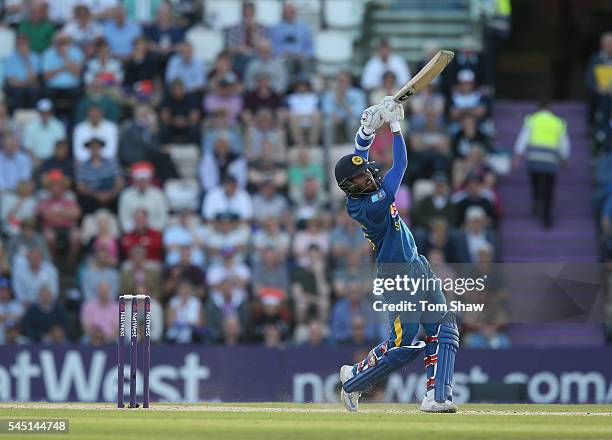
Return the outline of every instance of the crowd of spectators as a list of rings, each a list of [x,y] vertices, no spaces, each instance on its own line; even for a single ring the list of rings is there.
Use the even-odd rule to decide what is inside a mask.
[[[164,1],[149,2],[152,10],[136,12],[132,2],[77,2],[71,11],[55,9],[50,1],[33,0],[28,6],[16,4],[6,20],[16,32],[15,49],[4,62],[4,99],[0,104],[0,228],[0,343],[81,341],[96,345],[110,342],[117,336],[117,298],[120,293],[142,293],[152,295],[152,336],[157,342],[218,344],[259,343],[264,345],[341,343],[370,344],[388,337],[386,318],[371,309],[372,252],[358,225],[344,213],[342,197],[329,190],[329,168],[320,161],[324,130],[329,130],[333,144],[351,143],[362,111],[401,85],[430,58],[437,48],[429,45],[420,65],[410,66],[383,39],[358,78],[344,71],[315,88],[312,33],[291,3],[284,3],[282,21],[271,29],[256,22],[254,5],[245,3],[242,22],[225,30],[225,47],[209,66],[197,57],[185,37],[189,21]],[[492,153],[489,86],[480,76],[484,61],[472,41],[465,41],[445,75],[408,103],[404,132],[409,148],[409,169],[397,199],[397,209],[412,227],[420,250],[440,273],[453,274],[451,263],[475,263],[476,271],[487,272],[500,257],[496,231],[500,215],[495,172],[487,158]],[[473,346],[506,346],[503,286],[501,282],[490,286],[490,314],[464,318],[465,342]],[[183,177],[178,157],[188,148],[183,145],[197,145],[197,200],[188,197],[188,187],[169,185]],[[370,153],[384,170],[391,165],[390,132],[382,127]]]

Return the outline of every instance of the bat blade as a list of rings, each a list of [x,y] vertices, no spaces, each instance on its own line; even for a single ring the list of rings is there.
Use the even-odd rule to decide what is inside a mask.
[[[439,50],[434,56],[424,67],[393,96],[394,101],[398,103],[402,103],[423,89],[433,81],[446,67],[450,63],[454,57],[454,52],[447,50]]]

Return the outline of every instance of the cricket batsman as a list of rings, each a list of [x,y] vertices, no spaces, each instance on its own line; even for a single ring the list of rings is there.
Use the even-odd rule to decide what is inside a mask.
[[[407,166],[407,150],[401,133],[400,122],[404,116],[402,104],[395,102],[391,96],[386,96],[379,105],[371,106],[363,112],[360,126],[355,138],[355,152],[341,158],[335,166],[335,175],[338,185],[346,194],[346,206],[348,214],[361,225],[364,235],[372,244],[377,259],[377,277],[384,279],[402,277],[436,279],[426,258],[418,253],[414,239],[409,229],[399,215],[394,200]],[[454,370],[455,357],[459,344],[459,335],[453,311],[431,312],[419,306],[414,310],[398,312],[388,311],[390,330],[389,338],[372,349],[364,360],[354,365],[341,366],[340,377],[342,385],[341,400],[348,411],[356,411],[361,393],[394,371],[411,363],[424,351],[427,377],[426,392],[420,408],[424,412],[454,413],[458,409],[452,401],[452,381]],[[376,132],[383,122],[388,122],[393,133],[393,165],[382,179],[375,164],[368,160],[368,153]],[[438,283],[432,283],[439,287],[429,290],[421,289],[411,292],[400,290],[384,291],[384,304],[398,304],[405,300],[417,305],[422,301],[435,304],[445,304],[445,299]],[[413,342],[421,323],[427,335],[425,341]]]

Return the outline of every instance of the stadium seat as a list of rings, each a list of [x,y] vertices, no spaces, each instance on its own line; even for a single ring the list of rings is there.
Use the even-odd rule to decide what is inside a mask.
[[[216,58],[218,53],[223,49],[224,43],[224,39],[221,32],[207,29],[203,26],[198,25],[189,30],[186,35],[186,40],[192,45],[194,57],[205,62],[210,66]]]
[[[320,12],[321,8],[321,0],[301,0],[295,4],[298,13],[301,17],[304,14],[316,14]]]
[[[414,183],[413,188],[412,197],[413,205],[415,206],[422,200],[428,196],[434,193],[434,183],[432,180],[420,179]]]
[[[61,23],[65,21],[73,16],[73,8],[76,2],[73,0],[54,0],[47,2],[48,6],[48,16],[51,21],[57,23]]]
[[[258,22],[266,26],[274,26],[280,22],[282,17],[282,2],[279,0],[255,0],[256,14],[257,23]]]
[[[353,29],[361,23],[363,14],[363,2],[359,0],[329,0],[323,2],[324,12],[324,18],[326,25],[333,29]]]
[[[200,147],[194,144],[175,144],[169,146],[169,153],[177,169],[177,171],[181,178],[185,178],[189,179],[197,177],[198,167],[200,156]]]
[[[310,28],[313,34],[317,33],[321,27],[321,0],[302,0],[296,3],[297,12],[299,16]]]
[[[238,24],[242,18],[242,0],[225,0],[221,1],[215,0],[205,0],[204,5],[204,14],[203,21],[211,26],[213,29],[220,30],[224,28]]]
[[[170,209],[172,211],[177,212],[184,209],[197,210],[199,206],[200,198],[200,185],[197,179],[168,179],[164,186],[164,191],[168,200]]]
[[[16,38],[15,31],[12,29],[4,26],[0,26],[0,59],[3,59],[7,57],[14,51],[15,47]]]
[[[324,31],[315,35],[314,40],[314,47],[315,57],[317,61],[317,69],[323,76],[332,76],[341,70],[349,66],[353,55],[353,41],[350,33],[339,31]]]

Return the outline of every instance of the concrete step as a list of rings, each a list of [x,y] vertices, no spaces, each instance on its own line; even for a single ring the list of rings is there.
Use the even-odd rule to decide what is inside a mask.
[[[556,201],[553,212],[555,216],[562,218],[573,219],[579,219],[593,215],[593,210],[590,203],[577,206],[572,206],[568,204],[560,203]],[[531,210],[530,206],[531,202],[529,201],[528,205],[514,205],[507,203],[502,206],[503,214],[502,214],[504,221],[509,221],[526,218],[531,218]]]
[[[446,37],[448,36],[434,38],[428,37],[423,38],[423,37],[404,38],[395,36],[390,36],[389,41],[393,49],[400,52],[406,50],[420,50],[421,58],[423,55],[423,49],[428,42],[433,41],[437,43],[441,47],[447,49],[455,49],[460,42],[460,40],[456,37]]]
[[[462,23],[446,23],[442,24],[428,23],[423,20],[418,22],[399,23],[397,22],[388,22],[381,23],[376,21],[370,29],[373,33],[409,37],[421,37],[425,36],[432,37],[452,37],[459,38],[467,33],[471,31],[470,26]],[[456,42],[453,47],[457,44]]]
[[[417,8],[410,10],[399,9],[385,10],[378,10],[373,12],[371,20],[379,23],[386,22],[393,23],[391,22],[409,23],[413,22],[417,23],[430,22],[466,22],[470,20],[470,14],[468,10],[425,10],[425,8]]]
[[[579,243],[572,242],[568,243],[557,243],[557,246],[553,245],[543,246],[542,244],[530,242],[532,243],[504,243],[503,248],[506,254],[521,252],[526,253],[532,256],[540,256],[545,257],[551,254],[551,250],[557,255],[564,255],[587,256],[592,254],[592,250],[589,246],[585,246]]]
[[[589,173],[584,173],[573,175],[569,173],[565,174],[561,172],[558,176],[558,185],[578,186],[582,186],[585,188],[593,188],[593,176]],[[526,175],[518,176],[513,174],[511,175],[502,176],[499,180],[499,184],[504,186],[525,187],[529,185]]]
[[[555,228],[552,229],[545,232],[549,235],[565,233],[573,233],[577,229],[593,225],[595,221],[590,218],[581,218],[577,219],[567,218],[560,218],[555,224]],[[539,224],[538,220],[530,217],[526,217],[522,218],[509,218],[504,220],[502,227],[510,227],[525,231],[527,231],[532,227],[537,227]]]
[[[423,57],[423,48],[417,49],[394,49],[394,52],[397,54],[409,63],[418,63]],[[382,35],[377,35],[380,37],[385,36],[381,34]]]
[[[573,255],[549,255],[545,257],[528,255],[523,254],[519,255],[503,255],[503,263],[531,263],[535,264],[540,263],[562,263],[566,264],[583,263],[595,263],[599,261],[599,255],[595,252],[589,255],[581,255],[577,256]]]
[[[545,262],[598,262],[597,234],[591,204],[593,189],[593,177],[590,132],[586,119],[586,107],[582,102],[554,103],[552,107],[554,112],[568,121],[568,132],[572,146],[572,154],[569,167],[559,172],[555,196],[554,227],[548,230],[543,227],[540,220],[531,217],[531,201],[530,186],[524,162],[521,168],[508,175],[502,176],[499,181],[498,190],[504,213],[500,228],[502,251],[504,262],[528,262],[532,263]],[[496,132],[495,141],[505,145],[513,146],[522,125],[525,115],[538,109],[535,103],[523,102],[502,102],[495,102],[493,107]]]
[[[511,222],[504,218],[502,224],[501,230],[506,240],[501,244],[505,249],[509,244],[514,242],[529,243],[537,243],[543,246],[552,246],[557,245],[562,238],[561,234],[556,234],[553,230],[545,233],[540,229],[535,228],[527,230],[523,230],[513,227]],[[597,234],[593,228],[585,228],[583,229],[577,229],[571,234],[574,240],[584,242],[590,240],[596,239]]]
[[[583,197],[578,201],[568,201],[562,197],[555,197],[554,202],[554,213],[578,218],[582,215],[588,215],[592,214],[592,199]],[[526,195],[518,199],[513,199],[501,198],[502,202],[502,209],[506,218],[521,218],[521,216],[531,216],[531,195]]]
[[[386,7],[390,9],[397,10],[407,9],[412,10],[422,8],[453,9],[453,10],[460,9],[465,9],[467,5],[465,0],[390,0],[386,0]]]

